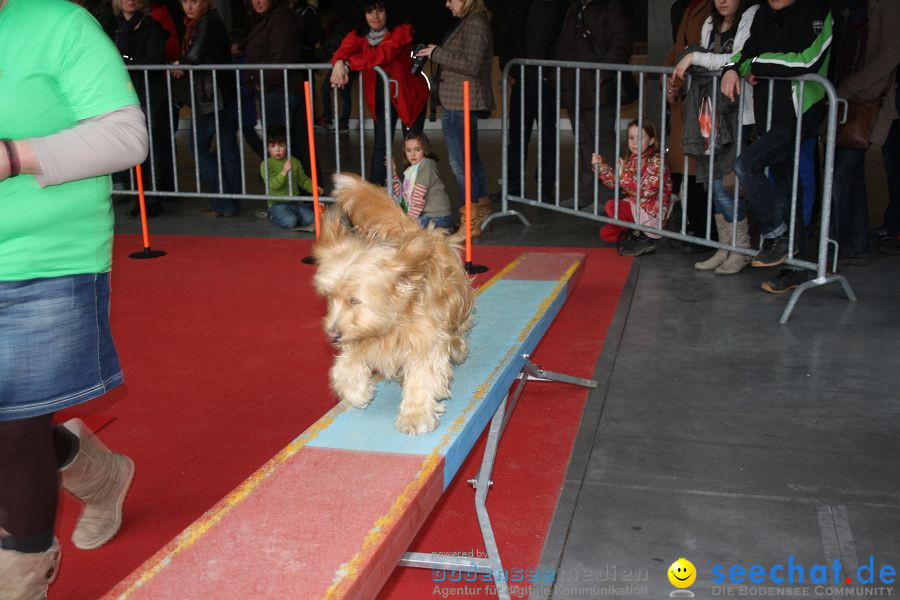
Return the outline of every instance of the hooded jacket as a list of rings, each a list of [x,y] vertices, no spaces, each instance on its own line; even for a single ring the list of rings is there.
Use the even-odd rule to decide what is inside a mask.
[[[742,77],[750,73],[758,77],[793,77],[813,73],[827,77],[831,51],[833,20],[829,3],[821,0],[795,0],[792,4],[776,11],[766,3],[761,4],[755,16],[749,37],[741,51],[735,54],[727,68],[736,68]],[[825,88],[819,83],[804,81],[802,97],[800,91],[802,82],[778,80],[773,82],[772,127],[793,130],[798,117],[802,115],[802,131],[809,136],[816,132],[824,110]],[[768,94],[769,81],[763,80],[757,86],[754,96],[754,103],[757,126],[765,126],[767,122]]]

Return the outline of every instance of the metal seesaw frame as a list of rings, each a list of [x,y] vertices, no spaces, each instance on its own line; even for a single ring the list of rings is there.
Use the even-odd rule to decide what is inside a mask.
[[[475,509],[487,556],[486,558],[445,556],[439,560],[435,560],[436,554],[417,552],[407,552],[397,565],[401,566],[437,570],[437,569],[479,574],[491,574],[490,580],[496,585],[497,597],[502,600],[511,599],[506,577],[500,578],[503,568],[489,516],[486,507],[487,494],[493,483],[490,478],[492,473],[500,440],[527,381],[555,381],[595,389],[599,384],[595,380],[576,377],[542,369],[531,360],[529,354],[523,354],[524,364],[516,378],[518,382],[510,397],[509,392],[500,404],[492,417],[483,459],[477,477],[468,481],[476,491],[475,498]],[[479,581],[476,579],[464,579],[464,581]]]

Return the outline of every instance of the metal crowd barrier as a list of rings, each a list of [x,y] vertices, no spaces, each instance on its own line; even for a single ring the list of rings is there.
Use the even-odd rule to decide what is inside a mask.
[[[126,69],[137,76],[137,89],[143,88],[142,108],[147,116],[150,145],[148,157],[150,169],[144,176],[147,197],[172,198],[232,198],[244,200],[312,200],[312,195],[273,196],[269,194],[268,181],[263,179],[264,193],[251,193],[246,170],[245,141],[248,135],[256,135],[262,143],[260,162],[268,162],[266,129],[270,122],[266,109],[266,94],[250,81],[241,82],[241,74],[253,74],[262,82],[272,77],[265,74],[275,71],[281,73],[280,83],[269,88],[283,91],[284,119],[278,122],[286,127],[288,152],[291,156],[292,126],[289,89],[299,94],[301,107],[303,102],[303,88],[295,90],[288,85],[289,72],[300,72],[312,83],[316,71],[330,72],[333,66],[328,63],[310,64],[234,64],[212,65],[128,65]],[[211,73],[213,90],[218,90],[218,81],[224,72],[234,73],[237,132],[236,141],[240,174],[240,193],[226,192],[223,176],[227,167],[223,165],[221,122],[224,110],[231,110],[232,106],[222,106],[220,93],[212,93],[214,124],[214,152],[218,181],[218,190],[202,186],[197,137],[191,134],[190,153],[178,155],[176,139],[182,107],[173,91],[174,73],[181,71],[186,79],[191,106],[196,106],[201,81],[199,73]],[[338,92],[332,93],[333,143],[330,156],[322,156],[322,147],[327,136],[316,135],[317,162],[338,172],[349,169],[366,177],[367,159],[363,81],[367,73],[360,73],[357,80],[359,106],[358,135],[359,164],[342,165],[342,155],[350,156],[345,150],[353,144],[353,140],[342,140],[339,128]],[[261,134],[256,134],[256,128],[243,122],[244,103],[248,101],[242,93],[242,86],[250,86],[250,100],[256,104],[256,112],[261,128]],[[390,190],[390,166],[392,158],[390,102],[384,102],[384,114],[380,120],[385,129],[388,186]],[[159,155],[171,162],[173,189],[163,189],[158,176],[157,162]],[[193,171],[193,186],[181,186],[178,175],[178,164],[189,160]],[[164,72],[165,97],[161,99],[153,95],[150,79],[151,73]],[[397,94],[397,88],[380,67],[375,67],[376,76],[381,79],[384,98],[390,98],[392,89]],[[117,194],[138,195],[132,170],[130,189],[116,190]],[[197,113],[191,109],[190,116],[191,133],[197,131]],[[311,105],[315,113],[315,91],[311,85]],[[165,102],[163,114],[150,108]],[[307,134],[307,123],[301,123],[297,130]],[[163,154],[159,152],[161,142],[170,145]],[[293,174],[289,173],[289,189],[293,189]],[[333,201],[332,197],[322,195],[319,200]],[[330,85],[327,76],[322,85]],[[158,123],[162,115],[165,123]]]
[[[592,74],[595,83],[593,113],[594,152],[598,149],[600,137],[599,116],[601,110],[615,110],[615,158],[604,157],[612,166],[623,156],[621,135],[623,75],[637,78],[637,118],[641,137],[645,115],[647,80],[659,81],[661,96],[657,114],[650,112],[659,128],[658,148],[667,149],[667,107],[666,92],[672,67],[514,59],[505,66],[502,79],[502,142],[501,211],[491,214],[481,226],[485,228],[493,219],[515,215],[525,226],[530,224],[524,215],[509,206],[513,202],[654,234],[663,237],[754,256],[758,249],[737,247],[734,226],[731,240],[712,241],[711,236],[713,205],[712,167],[715,157],[717,128],[716,117],[716,94],[711,94],[713,119],[709,141],[709,176],[706,203],[706,230],[703,237],[687,234],[687,211],[683,210],[679,230],[667,229],[663,221],[663,189],[660,185],[656,226],[619,220],[619,174],[616,168],[613,215],[606,215],[599,203],[599,180],[593,176],[592,204],[579,204],[579,152],[582,109],[581,102],[582,73]],[[823,86],[827,95],[827,110],[817,254],[815,261],[803,260],[790,256],[785,264],[814,272],[814,277],[798,286],[793,292],[780,318],[781,323],[787,322],[801,294],[808,289],[838,282],[849,300],[855,301],[856,297],[845,277],[828,271],[828,247],[833,246],[836,261],[837,243],[829,238],[838,99],[833,85],[821,76],[811,74],[791,79],[799,82],[799,98],[808,82],[814,82]],[[543,157],[544,147],[544,91],[537,92],[536,199],[526,196],[526,144],[519,145],[519,195],[510,195],[509,172],[510,102],[519,102],[520,114],[524,116],[527,67],[532,67],[538,90],[542,90],[545,74],[556,81],[553,113],[556,117],[553,129],[555,133],[555,171],[551,174],[544,173]],[[574,137],[572,201],[561,200],[561,123],[562,107],[559,83],[567,72],[574,72],[574,108],[569,116]],[[798,184],[801,137],[801,114],[797,119],[792,173],[790,219],[788,225],[789,248],[794,248],[796,217],[798,209]],[[616,79],[615,105],[600,105],[600,73]],[[754,93],[768,92],[767,129],[771,128],[774,79],[760,80]],[[689,157],[685,154],[682,184],[678,197],[683,209],[688,205],[687,180]],[[509,90],[509,75],[515,75],[520,93],[511,97]],[[543,193],[548,176],[553,186],[553,198],[546,199]],[[641,157],[638,155],[636,189],[641,190]],[[737,111],[739,121],[743,113],[745,94],[740,94]],[[720,84],[721,72],[710,73],[714,90]],[[519,118],[519,141],[525,138],[525,119]],[[740,184],[735,177],[734,199],[736,208],[740,193]],[[737,127],[737,154],[741,151],[741,127]],[[662,161],[661,182],[667,168],[666,161]]]

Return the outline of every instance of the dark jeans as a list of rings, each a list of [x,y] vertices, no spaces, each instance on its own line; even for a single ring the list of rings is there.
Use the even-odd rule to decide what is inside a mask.
[[[376,100],[375,115],[373,115],[374,127],[374,144],[370,164],[369,181],[382,186],[386,184],[387,171],[386,158],[386,134],[383,121],[384,117],[384,108],[380,83],[376,88]],[[418,133],[423,130],[426,111],[424,105],[422,110],[410,127],[401,124],[403,138],[412,133]],[[393,136],[399,117],[395,108],[391,103],[390,110],[390,143],[393,144]]]
[[[513,84],[509,100],[509,133],[507,150],[508,156],[507,168],[508,194],[516,196],[521,195],[521,183],[524,179],[523,172],[527,162],[528,150],[535,122],[539,120],[538,100],[539,96],[538,87],[541,91],[540,122],[541,131],[540,186],[542,190],[542,200],[549,201],[554,200],[546,194],[555,184],[557,115],[555,100],[555,87],[551,85],[537,85],[538,82],[526,79],[524,83],[518,80]],[[526,77],[536,78],[536,73],[526,73]],[[522,107],[522,95],[524,89],[524,113]],[[520,154],[524,146],[524,161]],[[524,138],[521,132],[524,125]],[[538,180],[537,172],[534,180]]]
[[[457,181],[460,196],[459,203],[461,207],[465,205],[465,125],[464,110],[451,110],[444,108],[442,115],[442,129],[451,169]],[[479,198],[487,196],[487,184],[485,170],[478,151],[478,117],[471,113],[469,125],[471,149],[470,153],[471,167],[471,202],[477,202]]]
[[[735,165],[735,171],[743,188],[750,210],[763,238],[774,238],[787,234],[791,211],[792,181],[794,157],[795,131],[775,127],[761,136],[741,153]],[[806,259],[806,229],[803,217],[802,196],[802,184],[798,181],[797,199],[799,204],[796,211],[794,240],[798,258]],[[768,166],[772,182],[764,174]]]
[[[333,89],[327,80],[322,86],[322,117],[327,122],[332,122],[334,117],[332,102],[332,95],[335,91],[338,97],[339,107],[338,123],[345,123],[349,120],[352,108],[352,92],[353,84],[357,76],[357,72],[351,72],[348,83],[342,88]]]
[[[615,106],[601,106],[599,112],[599,128],[596,133],[599,141],[595,142],[595,121],[597,114],[593,107],[586,110],[582,109],[578,114],[579,118],[577,129],[579,133],[578,156],[578,207],[594,206],[594,188],[596,183],[601,208],[606,201],[613,198],[615,192],[599,182],[591,163],[592,153],[597,152],[610,164],[615,164],[616,159],[615,148]],[[573,131],[577,128],[571,116]],[[623,134],[622,141],[628,140]],[[627,156],[623,152],[622,157]]]
[[[887,179],[889,202],[884,214],[884,225],[895,234],[900,234],[900,119],[893,121],[889,135],[882,147],[882,152]]]
[[[865,174],[865,159],[866,149],[859,148],[837,147],[835,152],[833,176],[831,236],[838,241],[841,256],[854,256],[868,253],[868,213]]]
[[[216,129],[216,113],[212,112],[195,116],[196,128],[194,132],[197,150],[197,161],[200,174],[210,187],[211,191],[216,193],[241,194],[241,168],[237,143],[238,119],[236,100],[232,102],[218,112],[218,133]],[[229,199],[217,197],[210,197],[210,209],[227,214],[237,213],[240,209],[240,201],[236,199]],[[219,180],[220,161],[222,177],[224,181],[221,187]],[[194,152],[194,139],[190,146]]]

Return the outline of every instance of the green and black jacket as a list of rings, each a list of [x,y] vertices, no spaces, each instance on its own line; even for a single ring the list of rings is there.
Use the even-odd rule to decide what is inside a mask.
[[[750,35],[742,50],[732,57],[732,65],[725,68],[736,68],[743,77],[749,73],[759,77],[793,77],[813,72],[827,78],[831,51],[833,22],[829,0],[795,0],[792,4],[778,11],[774,10],[764,1],[754,19]],[[805,134],[815,134],[824,111],[825,88],[821,85],[813,82],[805,82],[802,99],[800,97],[800,82],[777,81],[774,86],[772,104],[772,127],[794,130],[798,116],[803,114],[803,130]],[[754,110],[758,130],[761,134],[767,128],[768,80],[762,79],[754,91]]]

